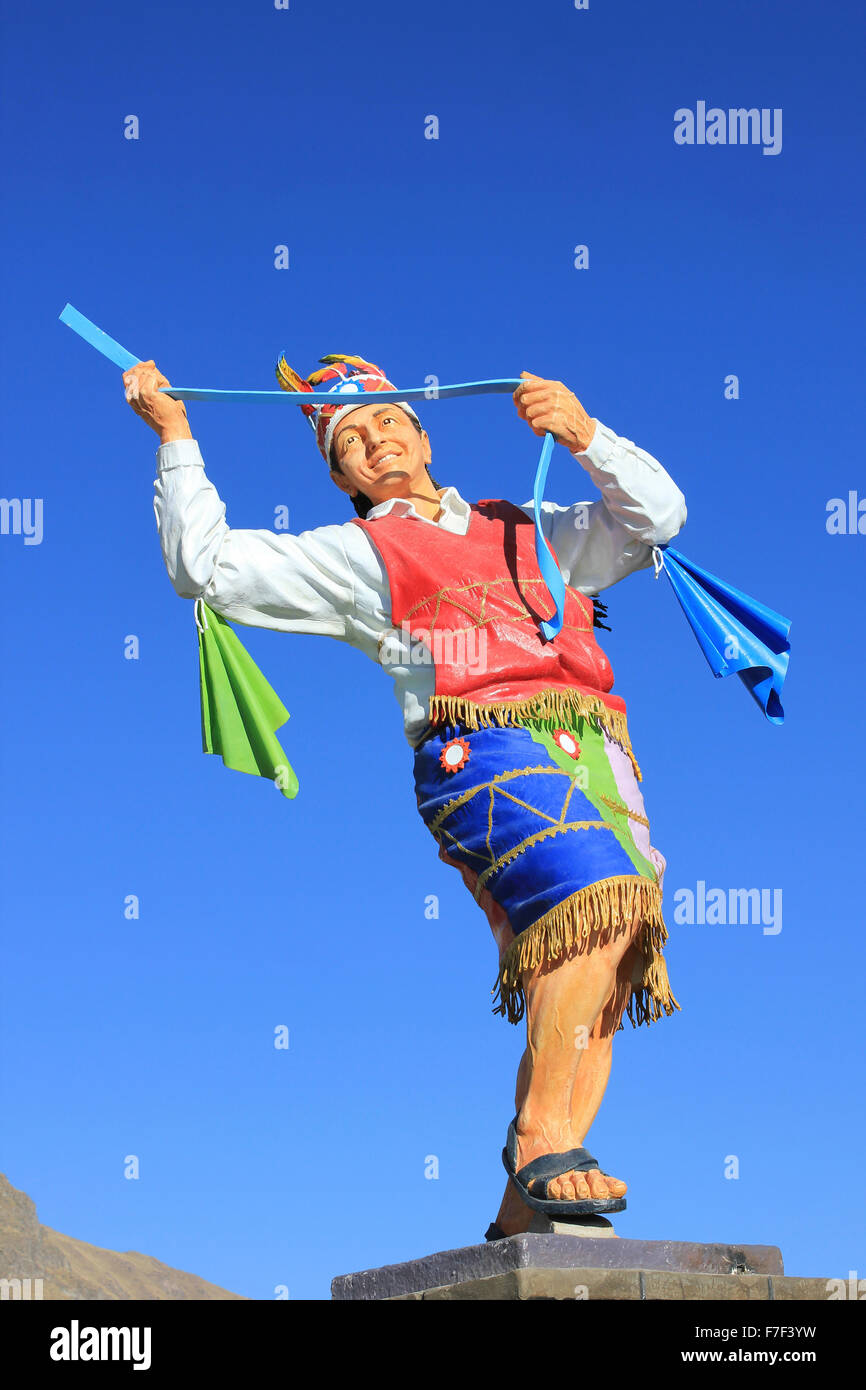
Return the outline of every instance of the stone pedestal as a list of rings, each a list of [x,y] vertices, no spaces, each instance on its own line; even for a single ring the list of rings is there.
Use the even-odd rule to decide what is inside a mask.
[[[784,1277],[781,1252],[777,1247],[639,1240],[616,1237],[610,1224],[552,1222],[540,1216],[533,1224],[544,1228],[478,1245],[432,1254],[413,1261],[336,1277],[331,1286],[333,1300],[467,1299],[472,1300],[656,1300],[725,1299],[754,1300],[827,1299],[826,1280]]]

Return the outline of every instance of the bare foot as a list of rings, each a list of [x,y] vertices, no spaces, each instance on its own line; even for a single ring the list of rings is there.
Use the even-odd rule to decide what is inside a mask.
[[[607,1200],[621,1197],[627,1192],[627,1183],[594,1169],[586,1171],[570,1170],[559,1177],[548,1181],[548,1197],[552,1200]],[[513,1184],[509,1179],[495,1223],[507,1236],[527,1231],[533,1218],[537,1213],[524,1202]],[[534,1152],[524,1139],[523,1147],[518,1136],[517,1171],[534,1158],[541,1156],[546,1151],[536,1145]],[[531,1196],[539,1191],[541,1184],[537,1179],[530,1183]]]
[[[550,1199],[567,1201],[592,1199],[605,1200],[622,1197],[627,1190],[627,1184],[612,1176],[602,1174],[599,1169],[584,1171],[570,1171],[560,1177],[548,1181],[547,1194]],[[531,1194],[535,1195],[534,1183],[530,1183]]]

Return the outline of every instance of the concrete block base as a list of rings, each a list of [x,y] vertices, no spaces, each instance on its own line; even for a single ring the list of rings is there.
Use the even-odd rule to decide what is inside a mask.
[[[478,1245],[433,1254],[416,1260],[341,1276],[332,1280],[332,1300],[451,1299],[568,1299],[635,1300],[826,1298],[826,1280],[785,1278],[780,1250],[775,1247],[622,1239],[607,1229],[564,1231],[560,1222],[554,1230],[529,1232]]]

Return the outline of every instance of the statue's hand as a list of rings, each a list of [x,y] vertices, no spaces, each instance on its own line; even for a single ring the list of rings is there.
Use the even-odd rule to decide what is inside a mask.
[[[160,391],[159,387],[170,386],[169,380],[155,367],[153,359],[140,362],[123,373],[126,398],[133,410],[159,435],[163,443],[182,438],[192,438],[184,403],[173,399]]]
[[[575,395],[562,382],[547,380],[524,371],[520,375],[526,380],[515,390],[513,398],[521,419],[525,420],[537,435],[542,436],[549,430],[557,441],[572,451],[584,452],[588,447],[595,433],[595,422],[587,413]]]

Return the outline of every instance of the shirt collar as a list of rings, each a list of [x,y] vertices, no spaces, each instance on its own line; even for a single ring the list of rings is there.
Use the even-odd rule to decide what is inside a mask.
[[[468,524],[471,509],[469,503],[464,500],[455,487],[450,486],[445,488],[440,497],[440,505],[443,513],[437,521],[421,516],[416,510],[414,503],[408,499],[396,497],[388,499],[369,510],[366,519],[374,519],[392,513],[399,516],[411,516],[449,530],[464,530]]]

